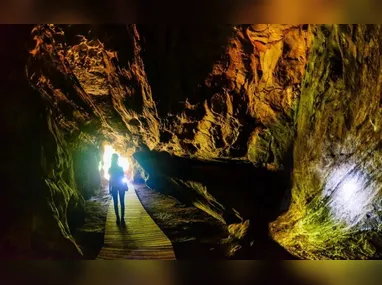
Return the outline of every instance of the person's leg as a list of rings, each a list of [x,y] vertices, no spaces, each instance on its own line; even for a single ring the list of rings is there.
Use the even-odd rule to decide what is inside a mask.
[[[125,191],[119,191],[119,196],[121,207],[121,217],[124,222],[125,210]]]
[[[121,222],[120,221],[119,213],[118,212],[118,193],[117,191],[113,191],[112,195],[113,199],[115,214],[117,218],[117,223]]]

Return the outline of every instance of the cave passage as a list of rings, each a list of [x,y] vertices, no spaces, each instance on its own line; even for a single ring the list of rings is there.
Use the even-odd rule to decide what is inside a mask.
[[[103,260],[134,259],[147,259],[172,260],[176,259],[172,244],[168,238],[148,214],[142,205],[135,192],[135,188],[133,184],[128,184],[129,188],[124,197],[126,206],[125,215],[125,222],[121,222],[121,224],[117,224],[113,205],[109,205],[105,228],[104,244],[100,252],[96,259]]]
[[[101,249],[109,251],[103,258],[139,257],[138,246],[149,251],[162,243],[172,259],[172,249],[176,258],[265,259],[382,259],[382,172],[381,113],[382,68],[382,29],[380,25],[283,25],[279,24],[217,25],[68,25],[40,24],[0,26],[0,57],[4,67],[0,70],[2,101],[0,105],[0,120],[2,124],[2,163],[0,167],[4,191],[0,203],[0,257],[24,259],[95,259]],[[131,189],[126,194],[127,228],[116,225],[108,185],[112,154],[119,153],[119,165]]]
[[[123,169],[125,173],[125,182],[129,185],[124,197],[125,207],[125,221],[120,224],[116,224],[117,218],[114,209],[114,200],[109,198],[109,205],[106,210],[106,221],[100,220],[100,227],[104,227],[102,243],[91,244],[90,237],[82,242],[85,248],[94,247],[91,251],[98,251],[97,256],[93,254],[92,258],[104,260],[113,259],[186,259],[211,258],[225,258],[221,252],[211,252],[211,248],[216,248],[219,242],[216,236],[220,238],[228,236],[221,223],[203,211],[192,206],[187,207],[171,196],[163,195],[159,192],[155,195],[142,181],[141,177],[134,176],[130,157],[122,156],[111,144],[103,143],[101,159],[99,166],[101,181],[101,193],[108,194],[110,177],[107,172],[111,164],[111,158],[114,153],[119,155],[118,163]],[[100,197],[92,197],[93,201],[105,197],[101,195]],[[172,167],[179,167],[175,163]],[[135,191],[139,188],[139,194]],[[99,213],[88,213],[97,215]],[[208,241],[203,241],[207,237]],[[170,236],[171,240],[166,235]]]

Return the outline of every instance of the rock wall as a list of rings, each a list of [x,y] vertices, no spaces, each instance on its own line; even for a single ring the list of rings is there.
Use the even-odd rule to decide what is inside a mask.
[[[269,205],[276,213],[282,203],[280,193],[287,189],[295,127],[295,116],[299,95],[299,90],[311,41],[307,26],[274,25],[210,26],[148,26],[144,25],[80,26],[69,26],[41,25],[32,30],[36,44],[28,64],[28,76],[32,84],[41,94],[43,99],[52,109],[60,129],[74,139],[84,135],[108,141],[125,155],[131,155],[137,151],[143,154],[137,160],[144,169],[147,182],[154,188],[165,190],[186,202],[192,203],[227,224],[242,222],[265,210],[251,210],[253,202],[259,205],[270,197],[280,197]],[[271,176],[287,177],[281,190],[271,186],[267,198],[265,187]],[[251,170],[261,172],[250,165],[270,170],[275,172],[261,179],[258,174],[254,175],[257,180],[245,185]],[[194,174],[183,176],[170,170],[178,163],[177,157],[185,159],[181,164],[185,171]],[[205,162],[224,162],[211,167],[214,179],[200,179],[208,166]],[[223,190],[218,178],[222,171],[227,173],[225,181],[228,188]],[[193,170],[185,165],[191,163],[188,159],[201,161]],[[158,164],[156,153],[170,153]],[[144,159],[151,161],[151,166],[146,165]],[[237,166],[244,172],[233,171]],[[224,161],[238,161],[227,165]],[[164,162],[167,166],[166,171],[161,166]],[[235,189],[234,195],[227,189]],[[154,165],[159,167],[149,170]]]
[[[153,188],[172,189],[172,194],[197,206],[227,224],[243,221],[254,217],[259,210],[251,210],[252,205],[276,196],[280,198],[269,204],[276,213],[282,203],[279,192],[284,192],[289,182],[295,126],[295,119],[300,93],[300,88],[311,43],[311,35],[307,25],[251,25],[191,26],[109,25],[102,26],[80,25],[41,25],[34,28],[33,33],[36,44],[28,65],[28,75],[32,85],[41,93],[43,100],[49,104],[54,112],[60,128],[74,137],[87,135],[111,142],[119,152],[130,156],[136,152],[144,153],[138,161],[149,176],[147,181]],[[201,179],[194,175],[182,177],[170,173],[178,158],[202,161],[196,168],[201,177],[209,162],[222,162],[213,167],[214,177],[219,180],[219,170],[226,173],[225,181],[235,193],[221,188],[222,184]],[[251,169],[256,173],[267,169],[275,173],[262,178],[255,174],[257,181],[244,186]],[[269,187],[267,199],[264,184],[274,185],[269,179],[284,177],[282,189]],[[168,153],[167,161],[157,162],[157,153]],[[153,170],[144,162],[146,158],[158,167]],[[234,171],[235,166],[244,171],[241,175],[233,177],[241,171]],[[164,162],[167,166],[166,170],[158,170]],[[227,166],[228,160],[237,162]]]
[[[101,160],[102,150],[101,145],[91,144],[81,143],[77,143],[73,148],[73,166],[76,185],[79,191],[85,199],[87,199],[99,193],[101,181],[99,166]]]
[[[30,35],[33,26],[24,25],[14,26],[0,26],[1,37],[9,40],[2,42],[0,55],[3,66],[1,70],[1,83],[2,101],[0,114],[2,125],[2,136],[1,173],[3,194],[0,207],[0,227],[1,231],[0,240],[0,257],[6,259],[24,259],[81,258],[81,252],[71,235],[72,231],[82,222],[84,211],[84,198],[77,189],[73,159],[76,142],[78,145],[81,140],[71,141],[59,127],[57,123],[57,118],[51,108],[41,100],[41,95],[32,88],[25,73],[26,64],[30,55],[28,51],[34,48]]]
[[[272,227],[273,237],[290,252],[302,258],[313,259],[358,259],[381,258],[381,161],[381,74],[381,48],[382,40],[381,27],[377,25],[325,25],[315,28],[315,40],[303,84],[297,119],[297,137],[294,149],[294,161],[292,201],[289,211],[275,222]]]
[[[73,131],[86,125],[96,127],[107,138],[123,145],[123,151],[128,152],[125,148],[131,148],[130,154],[143,145],[151,150],[165,151],[178,156],[187,156],[209,160],[220,158],[248,160],[256,164],[279,169],[286,151],[291,145],[294,133],[294,118],[299,95],[299,88],[304,72],[307,52],[310,46],[310,38],[305,26],[272,25],[234,26],[191,26],[187,27],[165,26],[111,26],[93,27],[89,26],[61,27],[51,25],[35,27],[34,34],[37,43],[30,66],[30,78],[62,116],[62,126]]]
[[[137,30],[144,39],[142,56],[153,96],[160,119],[160,139],[154,150],[166,151],[178,156],[188,156],[206,160],[221,158],[248,160],[257,165],[278,169],[282,166],[282,161],[292,141],[294,133],[294,118],[299,95],[299,86],[304,72],[307,51],[310,45],[309,34],[304,26],[274,25],[250,25],[236,26],[190,26],[186,27],[166,26],[157,27],[151,26],[138,26]]]
[[[380,224],[381,208],[379,183],[380,147],[380,25],[362,25],[237,25],[205,26],[137,25],[39,25],[31,31],[36,43],[27,62],[27,77],[48,110],[30,134],[45,126],[47,133],[40,134],[49,150],[44,152],[50,164],[35,177],[55,177],[54,182],[44,182],[49,193],[56,193],[55,208],[80,208],[81,200],[69,174],[76,146],[96,148],[86,155],[95,163],[98,143],[107,140],[123,155],[134,156],[135,176],[144,178],[151,187],[175,196],[204,210],[227,225],[233,237],[248,235],[256,242],[260,240],[259,231],[266,237],[270,221],[272,237],[291,253],[302,258],[380,258]],[[70,240],[63,214],[58,214],[61,235]],[[19,133],[28,134],[26,126]],[[286,213],[274,221],[279,214],[288,209]],[[47,173],[53,168],[54,174]]]

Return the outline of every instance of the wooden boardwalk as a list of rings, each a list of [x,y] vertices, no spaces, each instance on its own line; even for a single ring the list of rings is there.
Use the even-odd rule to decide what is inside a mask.
[[[133,185],[129,183],[129,190],[125,196],[125,226],[117,226],[115,217],[113,201],[110,202],[107,217],[104,240],[104,245],[97,257],[100,260],[141,259],[172,260],[176,259],[172,245],[170,241],[152,219],[143,207],[136,193]]]

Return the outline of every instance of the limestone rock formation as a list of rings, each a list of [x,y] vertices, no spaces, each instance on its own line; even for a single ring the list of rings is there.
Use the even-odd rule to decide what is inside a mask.
[[[1,61],[4,67],[1,71],[2,92],[3,97],[0,114],[3,123],[2,134],[2,157],[1,162],[2,190],[0,228],[1,228],[0,247],[1,258],[23,259],[28,258],[80,258],[81,253],[72,236],[70,228],[81,222],[83,210],[83,198],[75,185],[75,174],[73,168],[74,149],[57,125],[48,108],[42,104],[40,94],[31,88],[25,74],[25,68],[29,55],[27,46],[33,26],[0,26],[1,37],[8,40],[1,45]]]
[[[30,231],[45,234],[53,228],[51,239],[34,246],[64,251],[59,236],[69,241],[68,245],[77,250],[70,232],[81,212],[82,199],[100,183],[96,173],[103,142],[109,142],[121,153],[131,158],[137,178],[142,177],[150,187],[174,196],[183,202],[193,204],[227,225],[233,244],[229,251],[233,255],[243,250],[250,252],[253,244],[261,246],[270,221],[272,237],[292,254],[301,258],[323,259],[328,258],[380,258],[381,205],[379,184],[380,150],[380,49],[382,36],[378,25],[196,25],[192,26],[152,25],[40,25],[33,27],[32,36],[35,42],[29,56],[19,60],[18,67],[26,66],[27,80],[34,91],[24,86],[23,92],[35,100],[33,108],[42,112],[34,111],[24,119],[20,134],[27,132],[25,122],[30,119],[42,143],[28,146],[28,150],[38,150],[31,163],[40,167],[30,176],[41,180],[41,194],[34,205],[40,205],[33,215],[40,218],[40,211],[45,211],[38,230]],[[28,42],[24,31],[23,40]]]
[[[302,258],[313,259],[358,259],[381,258],[381,215],[382,211],[381,188],[381,131],[381,52],[382,40],[381,27],[376,25],[326,25],[317,28],[313,47],[303,84],[297,119],[297,137],[294,149],[294,159],[292,201],[289,211],[271,226],[274,238],[289,251]]]
[[[106,27],[103,31],[95,30],[87,37],[89,26],[82,27],[73,32],[70,27],[45,26],[35,27],[34,34],[37,43],[30,66],[29,76],[33,83],[62,115],[60,124],[73,132],[88,125],[98,127],[102,135],[134,150],[143,144],[151,150],[165,151],[178,156],[187,156],[209,160],[221,158],[230,159],[234,158],[248,160],[256,164],[277,168],[281,168],[283,156],[290,144],[294,133],[294,118],[299,95],[299,88],[304,72],[307,52],[310,45],[310,36],[305,27],[284,25],[259,26],[183,27],[150,26]],[[79,31],[82,36],[72,34]]]
[[[311,37],[306,25],[293,26],[289,25],[195,26],[151,26],[139,25],[94,27],[90,26],[69,26],[39,25],[32,32],[37,45],[31,52],[31,58],[28,64],[28,77],[31,83],[51,108],[59,126],[74,140],[81,136],[108,141],[124,154],[131,155],[137,151],[145,152],[155,160],[155,152],[164,152],[175,156],[201,161],[241,161],[261,168],[288,173],[290,169],[290,157],[295,131],[295,115],[300,94],[300,87],[311,42]],[[204,180],[200,170],[205,168],[199,164],[199,176],[191,175],[187,177],[172,176],[160,166],[151,171],[138,159],[148,176],[148,184],[160,189],[179,189],[175,195],[199,207],[225,223],[236,223],[253,217],[250,203],[256,202],[259,206],[264,200],[255,201],[260,194],[265,199],[265,181],[255,175],[257,181],[241,187],[246,180],[231,179],[228,174],[226,183],[232,189],[239,188],[233,200],[231,192],[218,194],[220,183]],[[242,194],[257,184],[258,189],[255,195]],[[251,202],[242,206],[240,201],[251,196]],[[220,166],[215,166],[215,180],[219,178]],[[275,201],[271,209],[278,208],[279,202]],[[167,168],[175,167],[168,164],[174,160],[169,157]],[[228,172],[238,166],[230,165]],[[192,171],[185,166],[184,172]],[[217,201],[216,196],[221,196],[221,201]],[[242,213],[238,212],[237,208],[243,208]]]

